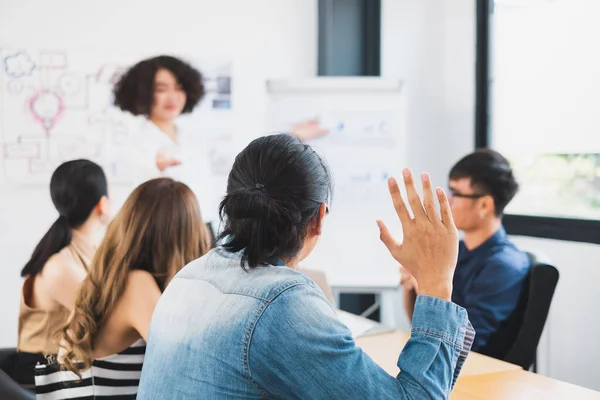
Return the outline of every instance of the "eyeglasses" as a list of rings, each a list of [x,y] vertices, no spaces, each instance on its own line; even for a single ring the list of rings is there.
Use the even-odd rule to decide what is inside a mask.
[[[464,194],[459,192],[452,188],[449,188],[449,193],[450,197],[464,198],[473,199],[478,199],[486,196],[489,195],[484,193]]]

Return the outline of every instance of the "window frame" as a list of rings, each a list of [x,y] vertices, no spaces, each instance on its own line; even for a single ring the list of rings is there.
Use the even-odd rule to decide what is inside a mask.
[[[489,125],[490,119],[490,49],[491,19],[493,12],[494,0],[476,0],[476,42],[475,93],[475,134],[474,141],[476,149],[489,147],[491,142]],[[514,235],[585,243],[600,244],[600,220],[539,216],[519,214],[508,214],[503,216],[503,223],[506,230],[510,235]]]

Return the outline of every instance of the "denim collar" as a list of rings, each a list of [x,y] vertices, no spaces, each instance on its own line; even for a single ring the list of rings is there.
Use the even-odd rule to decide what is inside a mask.
[[[227,251],[223,246],[219,246],[214,249],[222,256],[230,259],[237,258],[241,258],[243,250],[240,251],[236,253],[234,253]],[[272,257],[267,261],[269,265],[274,266],[283,267],[287,266],[279,257],[273,256],[275,257]]]
[[[270,265],[277,266],[283,266],[285,267],[286,265],[280,258],[276,257],[273,257],[268,261]]]

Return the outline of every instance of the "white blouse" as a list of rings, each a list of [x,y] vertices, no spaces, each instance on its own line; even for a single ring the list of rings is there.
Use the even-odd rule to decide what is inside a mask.
[[[202,139],[202,133],[183,130],[178,126],[178,142],[174,142],[151,121],[146,119],[142,125],[140,130],[133,136],[132,151],[134,181],[136,186],[148,180],[160,177],[170,177],[189,186],[198,199],[202,215],[205,222],[213,222],[213,226],[218,219],[218,209],[219,199],[215,192],[207,146]],[[160,151],[181,161],[180,165],[169,167],[161,172],[156,165],[156,155]]]

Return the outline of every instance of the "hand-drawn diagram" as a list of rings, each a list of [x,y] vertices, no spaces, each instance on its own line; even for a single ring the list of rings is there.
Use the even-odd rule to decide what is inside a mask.
[[[2,172],[7,183],[22,184],[47,184],[50,174],[63,161],[76,158],[88,158],[102,165],[112,182],[128,182],[127,168],[119,168],[125,161],[122,156],[128,152],[123,147],[128,145],[127,138],[135,120],[111,106],[112,86],[124,67],[92,53],[69,53],[65,51],[43,50],[37,51],[13,50],[1,50],[0,55],[0,133],[2,160]]]
[[[77,158],[87,158],[101,165],[112,183],[130,183],[132,175],[130,158],[133,134],[139,129],[140,123],[139,119],[122,112],[112,105],[113,100],[112,87],[127,67],[146,57],[137,55],[101,54],[91,51],[76,52],[52,50],[14,50],[0,49],[0,151],[2,163],[0,171],[0,180],[10,184],[47,184],[54,169],[64,161]],[[195,60],[203,72],[207,94],[198,111],[203,130],[212,131],[210,125],[224,127],[232,120],[224,111],[231,110],[231,63],[227,61],[218,63],[206,63]],[[209,141],[210,151],[213,155],[222,144],[222,140]],[[227,164],[231,155],[227,154],[227,162],[221,159],[226,156],[219,153],[219,162]],[[215,173],[220,176],[224,167],[220,164]]]
[[[41,124],[47,136],[49,136],[50,132],[60,117],[63,112],[64,106],[63,101],[59,94],[53,91],[43,90],[34,94],[29,100],[29,109],[33,118]]]
[[[31,75],[35,67],[35,65],[27,53],[23,52],[17,52],[3,57],[4,65],[4,69],[7,76],[15,78],[19,78]]]

